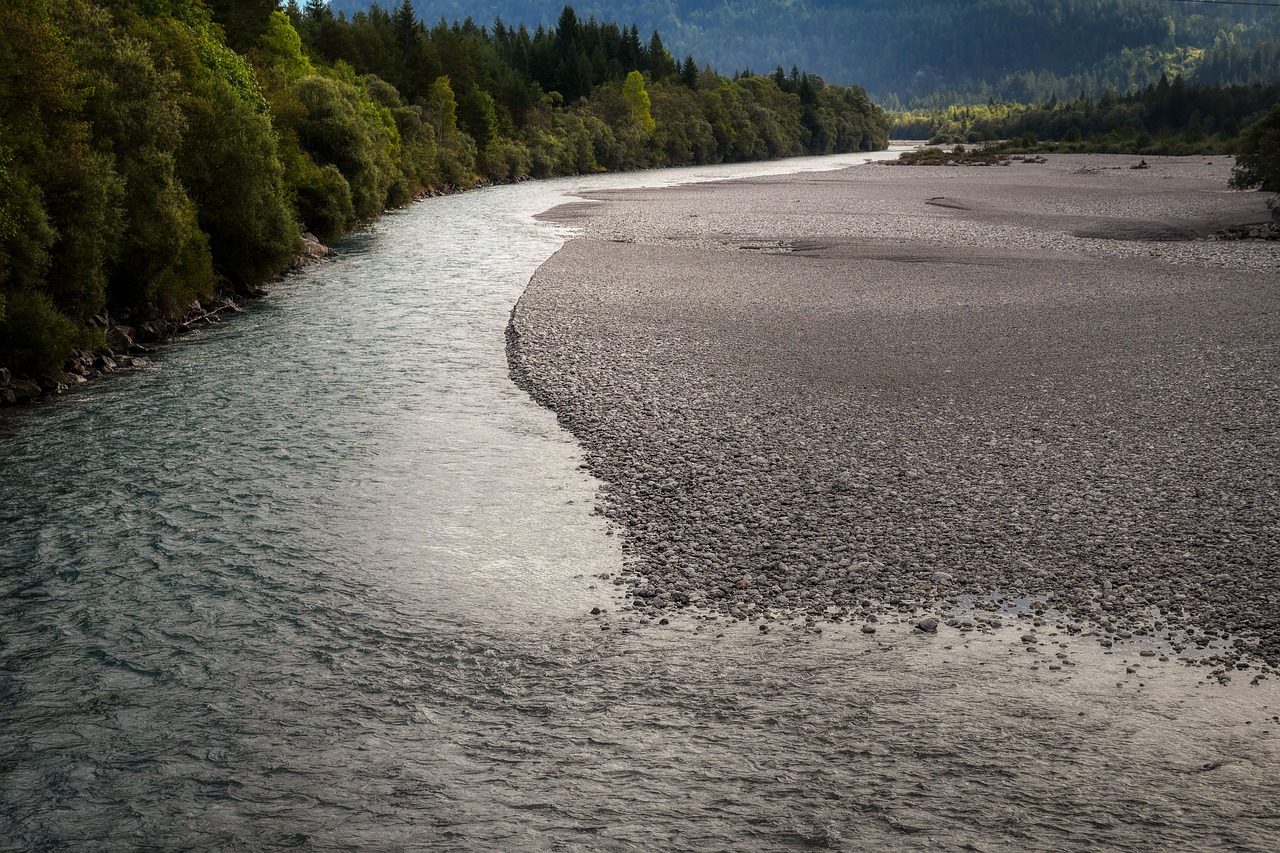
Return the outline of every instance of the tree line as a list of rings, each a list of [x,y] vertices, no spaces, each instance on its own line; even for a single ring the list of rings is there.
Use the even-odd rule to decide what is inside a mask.
[[[955,103],[982,103],[989,99],[1029,102],[1084,92],[1099,98],[1107,89],[1124,94],[1157,81],[1163,72],[1198,83],[1244,84],[1280,82],[1280,41],[1274,10],[1239,5],[1175,3],[1164,0],[923,0],[757,0],[746,5],[705,0],[581,0],[578,11],[599,16],[603,12],[661,30],[680,55],[688,50],[722,67],[790,65],[795,56],[830,81],[858,81],[883,106],[894,109],[944,106]],[[432,13],[490,19],[497,15],[530,23],[554,24],[555,9],[534,0],[435,0]],[[334,7],[350,16],[369,7],[370,0],[331,0]]]
[[[927,164],[965,161],[988,162],[1014,152],[1122,153],[1162,155],[1233,154],[1236,160],[1230,181],[1231,188],[1280,192],[1280,84],[1244,86],[1188,85],[1179,75],[1171,81],[1162,75],[1159,83],[1124,97],[1108,94],[1097,100],[1085,94],[1061,102],[1055,97],[1038,104],[996,103],[973,106],[954,106],[932,111],[899,112],[893,115],[893,137],[929,140],[930,144],[984,143],[981,148],[966,151],[960,144],[949,154],[934,147],[903,155],[903,161]],[[1275,198],[1267,201],[1275,216],[1280,216]]]
[[[55,374],[70,351],[102,344],[92,320],[104,310],[139,321],[180,316],[219,290],[249,293],[284,269],[296,255],[303,228],[329,241],[420,193],[530,177],[878,149],[888,144],[888,120],[861,88],[836,86],[801,71],[722,76],[691,58],[674,59],[656,31],[643,39],[636,28],[581,19],[567,6],[554,27],[480,26],[469,20],[425,26],[409,1],[344,18],[319,0],[283,8],[268,0],[7,0],[0,7],[0,364],[27,375]]]
[[[1047,139],[1075,146],[1067,150],[1162,154],[1234,153],[1241,146],[1242,131],[1261,121],[1280,104],[1280,84],[1216,86],[1186,83],[1181,76],[1161,77],[1158,83],[1123,97],[1110,92],[1097,99],[1084,94],[1061,100],[1056,97],[1030,104],[991,101],[984,105],[952,106],[935,110],[904,111],[893,114],[892,135],[896,138],[927,139],[934,143],[967,143],[1007,140],[1020,140],[1024,147]]]

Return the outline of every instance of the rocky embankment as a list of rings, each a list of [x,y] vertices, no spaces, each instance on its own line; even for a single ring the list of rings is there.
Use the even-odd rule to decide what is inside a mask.
[[[908,621],[923,632],[982,631],[1022,624],[1027,643],[1043,628],[1206,662],[1218,678],[1259,678],[1280,662],[1280,294],[1280,247],[1267,241],[1137,240],[1126,234],[1203,232],[1258,216],[1259,195],[1222,193],[1228,166],[1154,159],[1149,170],[1121,172],[1102,157],[1075,157],[1021,170],[875,169],[591,197],[554,215],[584,229],[538,272],[513,314],[508,336],[513,377],[582,441],[589,469],[604,481],[598,509],[625,532],[628,608],[647,616],[692,607],[746,620],[853,621],[870,634],[882,620]]]
[[[91,350],[76,350],[68,354],[60,374],[36,377],[14,377],[7,368],[0,367],[0,406],[30,403],[57,396],[76,386],[108,374],[149,366],[159,344],[197,328],[219,322],[224,316],[242,311],[240,299],[262,297],[264,290],[251,293],[219,294],[205,303],[194,301],[180,318],[166,318],[157,311],[145,317],[136,316],[127,309],[116,312],[104,311],[91,319],[91,326],[101,332],[104,344]],[[332,260],[337,253],[308,232],[303,235],[301,251],[283,275],[289,275],[313,264]]]
[[[1222,240],[1280,240],[1280,221],[1257,223],[1232,226],[1218,230],[1216,237]]]

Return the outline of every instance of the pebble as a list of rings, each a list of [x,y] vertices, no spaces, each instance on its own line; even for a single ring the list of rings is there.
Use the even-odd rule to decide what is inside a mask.
[[[877,614],[918,624],[952,596],[972,596],[955,625],[997,626],[980,611],[1035,623],[1039,631],[1092,635],[1105,647],[1165,635],[1185,648],[1243,639],[1220,652],[1280,665],[1280,524],[1273,500],[1280,474],[1260,449],[1280,443],[1280,384],[1274,369],[1280,312],[1259,313],[1280,268],[1280,244],[1266,241],[1145,243],[1075,237],[1032,214],[998,228],[976,211],[949,210],[926,223],[873,213],[919,203],[929,170],[852,171],[813,181],[764,180],[703,190],[664,189],[661,208],[611,197],[535,276],[513,313],[507,336],[512,377],[580,440],[588,470],[603,482],[596,509],[623,534],[624,576],[615,579],[648,614],[691,606],[740,619],[859,618],[865,632]],[[1221,193],[1187,167],[1148,195],[1118,171],[1095,180],[1071,173],[1102,159],[1050,161],[1037,176],[1044,186],[1002,186],[1004,178],[955,176],[947,194],[980,196],[989,211],[1018,211],[1043,195],[1065,221],[1214,217],[1219,206],[1244,204],[1243,194]],[[817,247],[787,255],[740,251],[754,240],[800,241]],[[780,210],[777,188],[793,189],[808,202]],[[703,214],[692,224],[679,210]]]

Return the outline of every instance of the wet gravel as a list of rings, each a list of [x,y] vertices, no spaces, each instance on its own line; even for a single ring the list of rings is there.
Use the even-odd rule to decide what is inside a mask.
[[[857,167],[839,172],[594,196],[550,214],[582,231],[538,271],[514,312],[507,336],[513,377],[580,439],[602,488],[598,507],[623,533],[629,607],[654,618],[686,606],[753,620],[854,621],[869,629],[890,613],[924,631],[980,629],[1007,620],[1011,601],[1029,620],[1060,619],[1069,632],[1097,633],[1104,643],[1150,641],[1151,651],[1207,660],[1222,677],[1256,677],[1280,663],[1280,546],[1277,420],[1280,399],[1280,245],[1198,239],[1225,225],[1265,218],[1261,195],[1225,192],[1229,161],[1148,158],[1150,170],[1128,170],[1129,158],[1076,156],[1008,167]]]

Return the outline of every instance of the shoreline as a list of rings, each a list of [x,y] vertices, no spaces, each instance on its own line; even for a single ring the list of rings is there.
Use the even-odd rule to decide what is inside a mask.
[[[27,406],[57,400],[67,392],[101,377],[122,371],[149,367],[158,348],[175,342],[194,329],[222,322],[222,314],[242,313],[249,302],[268,295],[264,287],[247,292],[219,290],[206,302],[194,301],[180,319],[169,319],[160,315],[136,322],[129,311],[115,317],[106,309],[91,318],[91,326],[102,330],[105,344],[91,350],[76,349],[68,353],[60,377],[12,376],[6,368],[0,378],[0,410],[16,406]],[[301,250],[288,267],[267,284],[280,282],[315,265],[337,260],[339,254],[307,231],[301,237]]]
[[[117,319],[105,309],[92,319],[91,325],[104,330],[105,344],[92,350],[73,350],[67,353],[62,376],[12,375],[5,365],[0,365],[0,416],[9,409],[57,401],[64,394],[94,379],[120,371],[148,367],[158,347],[177,341],[187,332],[202,325],[219,322],[222,313],[241,313],[250,302],[267,295],[266,287],[287,279],[315,264],[338,260],[339,253],[325,245],[309,232],[303,231],[300,251],[289,266],[264,286],[248,292],[218,290],[206,304],[194,303],[181,319],[170,320],[160,317],[132,326],[128,315]],[[421,188],[404,207],[430,199],[538,180],[524,176],[501,182],[478,180],[473,184]],[[7,430],[0,424],[0,438]],[[358,233],[358,228],[342,237]]]
[[[1062,630],[1212,664],[1218,679],[1269,676],[1280,659],[1274,510],[1265,497],[1276,478],[1264,459],[1275,439],[1275,278],[1280,262],[1276,243],[1152,240],[1172,228],[1214,229],[1263,208],[1261,194],[1225,193],[1215,182],[1227,165],[1154,157],[1148,170],[1128,172],[1123,155],[1059,155],[1049,163],[992,170],[851,168],[840,172],[651,191],[586,194],[595,203],[543,215],[571,220],[583,231],[540,269],[512,313],[507,347],[512,377],[582,443],[590,471],[605,483],[597,510],[624,531],[626,608],[643,621],[684,609],[758,622],[861,623],[868,633],[886,615],[924,632],[986,630],[992,622],[1061,620]],[[1224,594],[1223,577],[1240,585]]]
[[[167,319],[160,315],[132,325],[129,311],[117,319],[106,309],[91,319],[90,326],[104,330],[105,344],[91,350],[74,349],[67,354],[61,376],[12,375],[7,367],[0,365],[0,412],[15,406],[27,406],[55,401],[65,393],[90,381],[121,370],[138,369],[149,366],[157,347],[175,342],[193,329],[219,322],[222,313],[241,313],[249,303],[267,295],[266,288],[291,277],[317,264],[336,261],[340,254],[308,231],[302,231],[300,250],[289,265],[264,286],[242,291],[232,288],[218,289],[206,303],[194,302],[180,319]],[[406,206],[439,197],[464,193],[502,185],[489,180],[480,180],[471,186],[450,185],[418,189]],[[516,183],[534,179],[526,177],[505,182]],[[341,237],[357,233],[359,227]],[[0,437],[6,433],[0,426]]]

